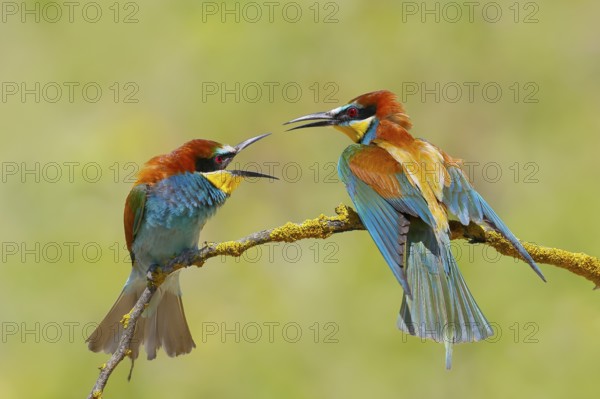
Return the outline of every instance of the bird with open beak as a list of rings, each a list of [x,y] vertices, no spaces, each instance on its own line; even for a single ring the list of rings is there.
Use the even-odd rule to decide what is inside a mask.
[[[149,160],[140,171],[125,203],[124,220],[126,243],[132,259],[132,270],[118,299],[100,324],[87,340],[90,351],[112,353],[116,350],[123,332],[122,317],[131,310],[147,285],[147,272],[154,267],[164,265],[175,256],[186,250],[197,249],[199,235],[204,225],[226,201],[244,177],[276,178],[259,173],[237,170],[224,170],[234,157],[251,144],[267,136],[263,134],[246,140],[234,147],[207,140],[196,139],[188,142],[168,154],[157,156]],[[188,353],[195,347],[184,313],[178,270],[168,276],[156,292],[136,325],[130,356],[133,360],[138,357],[140,344],[144,346],[148,359],[155,359],[158,348],[163,347],[168,356],[173,356]]]
[[[347,135],[354,143],[346,148],[339,159],[338,171],[362,221],[404,291],[403,299],[398,319],[398,328],[410,334],[444,343],[446,348],[446,367],[450,369],[453,344],[483,340],[492,335],[493,330],[469,291],[450,248],[449,216],[453,215],[464,225],[474,222],[486,224],[506,238],[536,273],[545,281],[541,271],[523,246],[471,184],[461,167],[461,161],[450,156],[433,144],[413,137],[409,132],[412,125],[402,106],[391,91],[382,90],[362,95],[333,110],[311,114],[294,119],[286,123],[310,122],[289,130],[312,127],[331,126]]]

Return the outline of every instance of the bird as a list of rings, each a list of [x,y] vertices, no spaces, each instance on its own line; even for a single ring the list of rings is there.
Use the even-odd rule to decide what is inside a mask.
[[[413,137],[409,132],[413,124],[395,94],[387,90],[380,90],[358,96],[344,105],[326,112],[319,112],[296,118],[284,124],[312,121],[288,130],[331,125],[354,141],[343,151],[338,163],[338,175],[345,186],[361,220],[403,289],[403,297],[397,321],[398,328],[406,333],[445,344],[445,368],[451,369],[453,344],[483,340],[493,335],[493,330],[467,287],[450,248],[449,218],[457,218],[463,226],[470,223],[485,224],[505,237],[542,280],[546,281],[541,271],[525,248],[473,186],[461,166],[462,160],[452,157],[430,142]]]
[[[261,173],[237,170],[224,170],[238,153],[253,143],[269,135],[268,133],[245,140],[236,146],[225,145],[210,140],[196,139],[187,142],[170,153],[153,157],[141,168],[125,202],[124,215],[125,238],[132,262],[132,270],[120,295],[106,316],[87,340],[89,349],[96,352],[114,353],[124,329],[120,321],[133,307],[147,285],[147,273],[155,266],[164,264],[183,251],[197,249],[200,232],[207,221],[222,206],[244,177],[277,178]],[[161,346],[169,357],[189,353],[195,346],[184,312],[178,271],[170,274],[158,288],[136,325],[130,355],[132,360],[137,359],[142,343],[150,361],[154,359]]]

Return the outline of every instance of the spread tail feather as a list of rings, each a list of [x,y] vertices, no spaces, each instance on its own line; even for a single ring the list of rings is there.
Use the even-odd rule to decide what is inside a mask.
[[[459,270],[456,262],[450,250],[450,242],[445,232],[439,241],[432,229],[420,220],[412,219],[408,235],[407,256],[407,278],[413,294],[412,300],[404,295],[398,319],[398,327],[409,334],[444,343],[446,347],[446,368],[451,368],[452,344],[457,343],[479,341],[493,335],[493,330],[473,298]]]
[[[168,356],[172,357],[190,352],[195,346],[184,312],[179,283],[179,277],[177,272],[169,276],[155,293],[147,308],[138,320],[130,348],[132,352],[131,356],[134,360],[138,357],[140,346],[142,343],[150,360],[155,358],[157,349],[163,347]],[[89,349],[96,352],[114,353],[124,331],[123,326],[120,321],[133,307],[145,288],[146,284],[145,277],[130,278],[126,286],[113,306],[97,328],[87,339]]]
[[[143,324],[139,326],[134,337],[139,336],[138,345],[143,341],[149,360],[156,358],[156,350],[163,347],[168,356],[172,357],[191,352],[195,346],[185,315],[179,285],[178,273],[176,272],[167,279],[156,292],[155,296],[142,316]]]
[[[88,347],[91,351],[96,352],[115,353],[122,335],[125,330],[121,321],[124,315],[130,312],[145,288],[145,280],[130,279],[108,313],[93,332],[87,339]]]

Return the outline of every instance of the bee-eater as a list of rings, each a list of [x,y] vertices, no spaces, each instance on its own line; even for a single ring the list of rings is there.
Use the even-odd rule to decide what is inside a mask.
[[[354,143],[346,148],[339,159],[338,172],[347,189],[361,220],[404,290],[403,300],[398,317],[398,327],[407,333],[446,344],[446,368],[450,368],[453,343],[480,341],[492,335],[493,331],[468,289],[450,250],[449,215],[454,215],[464,226],[470,222],[485,223],[509,240],[536,273],[545,281],[541,271],[519,241],[474,188],[461,168],[461,161],[453,158],[428,141],[415,138],[408,132],[412,125],[402,106],[393,93],[384,90],[364,94],[335,109],[299,117],[286,123],[317,120],[291,129],[324,126],[332,126],[347,135]]]
[[[147,285],[147,273],[152,267],[164,265],[175,256],[186,250],[197,249],[200,232],[206,222],[226,200],[245,176],[274,178],[260,173],[224,170],[234,157],[244,148],[268,135],[264,134],[247,140],[234,147],[207,140],[191,140],[169,154],[153,157],[141,169],[125,203],[124,224],[126,243],[132,259],[132,271],[118,299],[97,328],[88,339],[89,350],[113,353],[116,349],[124,329],[120,322],[123,316],[130,311]],[[155,358],[157,349],[163,347],[168,356],[173,356],[188,353],[195,347],[184,313],[178,272],[173,272],[158,288],[137,324],[131,349],[133,359],[137,358],[142,342],[149,360]]]

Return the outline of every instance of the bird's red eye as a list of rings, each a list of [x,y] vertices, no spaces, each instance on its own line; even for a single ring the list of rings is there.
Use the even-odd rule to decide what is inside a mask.
[[[220,155],[216,155],[214,159],[216,164],[222,164],[224,160],[224,157]]]
[[[346,115],[351,118],[354,118],[358,116],[358,109],[355,107],[351,107],[346,110]]]

